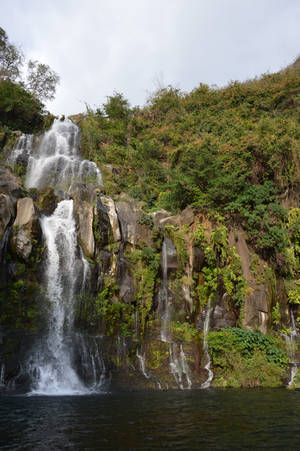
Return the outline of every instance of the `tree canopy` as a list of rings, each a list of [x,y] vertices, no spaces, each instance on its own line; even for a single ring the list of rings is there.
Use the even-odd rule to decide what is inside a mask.
[[[9,41],[6,31],[0,27],[0,79],[8,79],[18,84],[34,96],[41,101],[50,100],[54,99],[57,84],[59,83],[59,75],[47,65],[36,61],[29,60],[27,63],[27,69],[24,76],[23,70],[25,59],[23,52],[15,45]]]

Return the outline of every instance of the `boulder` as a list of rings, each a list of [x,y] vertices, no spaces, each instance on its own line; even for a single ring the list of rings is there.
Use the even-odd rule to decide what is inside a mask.
[[[85,183],[77,182],[72,184],[69,190],[69,196],[73,199],[75,216],[78,226],[78,240],[86,257],[93,257],[95,247],[95,243],[93,231],[94,209],[97,198],[97,189],[92,183]]]
[[[152,232],[151,227],[146,225],[144,219],[148,219],[148,215],[144,214],[138,204],[131,202],[122,202],[116,202],[116,209],[120,225],[121,230],[122,240],[124,243],[128,243],[135,247],[138,243],[141,246],[152,246]],[[150,222],[152,218],[149,216]]]
[[[156,212],[154,212],[150,214],[152,218],[154,227],[159,227],[160,225],[160,221],[163,219],[170,217],[170,213],[167,211],[163,209]]]
[[[28,259],[32,251],[33,239],[38,237],[41,234],[39,222],[35,211],[33,202],[31,198],[26,197],[18,200],[17,203],[17,215],[12,228],[11,240],[10,241],[13,252],[18,256],[25,260]]]
[[[114,200],[107,196],[101,196],[100,199],[102,205],[105,209],[109,219],[112,231],[114,242],[119,242],[121,239],[121,234],[119,226],[118,216],[116,210]]]

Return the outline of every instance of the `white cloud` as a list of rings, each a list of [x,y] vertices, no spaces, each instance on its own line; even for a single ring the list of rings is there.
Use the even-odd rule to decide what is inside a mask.
[[[21,44],[27,56],[47,63],[60,74],[61,78],[55,101],[48,105],[49,109],[58,113],[70,114],[84,110],[84,102],[99,106],[114,89],[125,94],[132,104],[144,104],[149,90],[153,89],[153,79],[162,74],[166,84],[178,85],[184,90],[191,90],[201,82],[222,86],[233,79],[243,80],[265,72],[278,70],[291,62],[299,53],[300,31],[300,4],[298,0],[126,0],[51,0],[42,2],[35,0],[15,0],[2,6],[2,24],[12,41]]]

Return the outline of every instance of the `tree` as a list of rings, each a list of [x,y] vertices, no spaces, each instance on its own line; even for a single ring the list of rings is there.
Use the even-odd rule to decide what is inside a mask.
[[[27,90],[33,94],[40,100],[50,100],[54,99],[54,95],[56,90],[56,86],[59,81],[59,77],[48,65],[37,62],[39,61],[34,61],[30,60],[28,63],[28,72],[26,86]]]
[[[21,72],[25,59],[23,53],[13,44],[9,42],[8,37],[4,29],[0,27],[0,79],[8,79],[18,84],[32,95],[41,101],[53,99],[55,94],[57,84],[59,83],[59,77],[48,65],[35,61],[28,60],[27,75],[24,79]]]
[[[8,37],[4,29],[0,27],[0,78],[8,78],[13,81],[17,80],[20,76],[20,72],[24,61],[24,55],[16,46],[12,44],[8,41]]]

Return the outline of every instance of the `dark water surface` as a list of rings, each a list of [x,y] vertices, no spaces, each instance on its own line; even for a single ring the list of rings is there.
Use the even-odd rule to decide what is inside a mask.
[[[0,397],[0,449],[13,450],[58,450],[62,449],[79,450],[211,450],[260,449],[272,449],[293,450],[300,449],[300,391],[278,390],[229,390],[225,391],[207,390],[178,392],[132,393],[114,393],[96,396],[48,397],[4,396]]]

